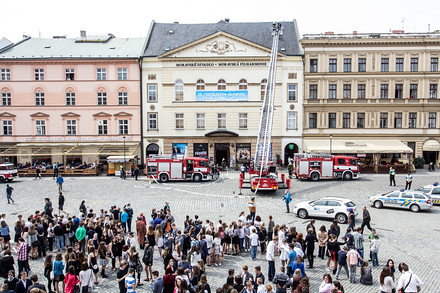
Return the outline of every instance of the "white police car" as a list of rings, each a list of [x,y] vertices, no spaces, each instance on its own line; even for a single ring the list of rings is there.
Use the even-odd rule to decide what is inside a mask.
[[[420,191],[429,195],[430,195],[432,200],[433,204],[440,204],[440,186],[436,181],[434,184],[425,186],[421,188],[417,189],[417,191]]]
[[[309,217],[324,218],[337,219],[338,222],[342,224],[347,223],[348,218],[350,210],[352,209],[355,215],[358,216],[357,206],[351,200],[343,198],[331,197],[325,197],[318,200],[301,202],[294,205],[293,212],[298,216],[303,219]]]
[[[369,197],[369,201],[371,205],[377,208],[388,207],[392,207],[404,209],[409,209],[414,212],[418,212],[421,210],[427,210],[431,208],[433,204],[430,195],[424,193],[420,191],[402,190],[392,191],[387,193],[374,195]]]

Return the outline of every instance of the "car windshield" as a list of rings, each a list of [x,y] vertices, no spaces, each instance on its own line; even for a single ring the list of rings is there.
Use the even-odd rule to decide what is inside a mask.
[[[417,191],[422,191],[423,193],[427,193],[431,191],[431,188],[426,188],[422,187],[422,188],[417,189]]]
[[[351,201],[346,203],[345,202],[345,206],[350,207],[355,207],[356,205],[352,202]]]

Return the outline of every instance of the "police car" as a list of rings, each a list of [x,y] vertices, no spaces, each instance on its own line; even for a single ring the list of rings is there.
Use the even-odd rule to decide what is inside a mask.
[[[308,217],[336,219],[341,224],[347,223],[348,218],[351,210],[353,211],[355,215],[358,215],[357,207],[351,200],[343,198],[331,197],[325,197],[318,200],[301,202],[294,205],[293,212],[299,217],[303,219]]]
[[[417,191],[420,191],[429,195],[430,195],[432,200],[433,204],[440,204],[440,186],[436,181],[434,184],[425,186],[421,188],[417,189]]]
[[[369,197],[370,204],[376,208],[388,207],[392,207],[404,209],[408,209],[414,212],[418,212],[421,210],[427,210],[431,208],[433,204],[430,195],[424,193],[420,191],[415,191],[405,190],[401,189],[403,190],[392,191],[388,193],[374,195]]]

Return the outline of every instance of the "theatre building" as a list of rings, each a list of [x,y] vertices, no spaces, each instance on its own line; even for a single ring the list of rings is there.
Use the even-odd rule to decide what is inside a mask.
[[[363,34],[333,34],[305,35],[301,41],[305,56],[304,137],[304,150],[308,152],[328,152],[355,155],[361,158],[363,171],[372,172],[388,172],[390,165],[397,167],[399,172],[409,170],[415,157],[424,157],[425,161],[439,163],[440,139],[439,122],[440,108],[438,93],[440,74],[438,65],[439,57],[440,34],[436,32],[432,33],[405,33],[400,30],[391,33]]]
[[[80,37],[76,38],[55,37],[51,39],[34,38],[28,37],[17,43],[8,45],[0,49],[1,90],[0,121],[3,130],[0,139],[0,160],[23,164],[28,163],[43,162],[49,165],[56,162],[73,167],[84,163],[91,164],[105,163],[110,155],[133,157],[140,157],[140,71],[139,58],[146,38],[133,39],[117,38],[110,34],[102,36],[87,36],[83,30]]]
[[[219,164],[224,160],[230,167],[252,158],[255,154],[256,141],[259,129],[260,111],[265,92],[272,44],[272,23],[232,23],[227,19],[216,23],[202,24],[152,23],[143,57],[142,69],[143,105],[143,141],[146,155],[158,153],[165,154],[182,153],[186,150],[188,155],[206,157]],[[286,162],[286,156],[291,156],[302,149],[302,118],[303,74],[302,52],[299,43],[299,35],[296,22],[282,22],[283,32],[279,41],[274,121],[272,135],[272,160]]]

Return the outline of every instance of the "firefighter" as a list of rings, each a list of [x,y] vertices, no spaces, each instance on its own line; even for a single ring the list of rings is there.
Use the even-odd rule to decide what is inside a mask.
[[[289,178],[292,179],[293,171],[293,164],[291,163],[289,163],[288,168]]]

